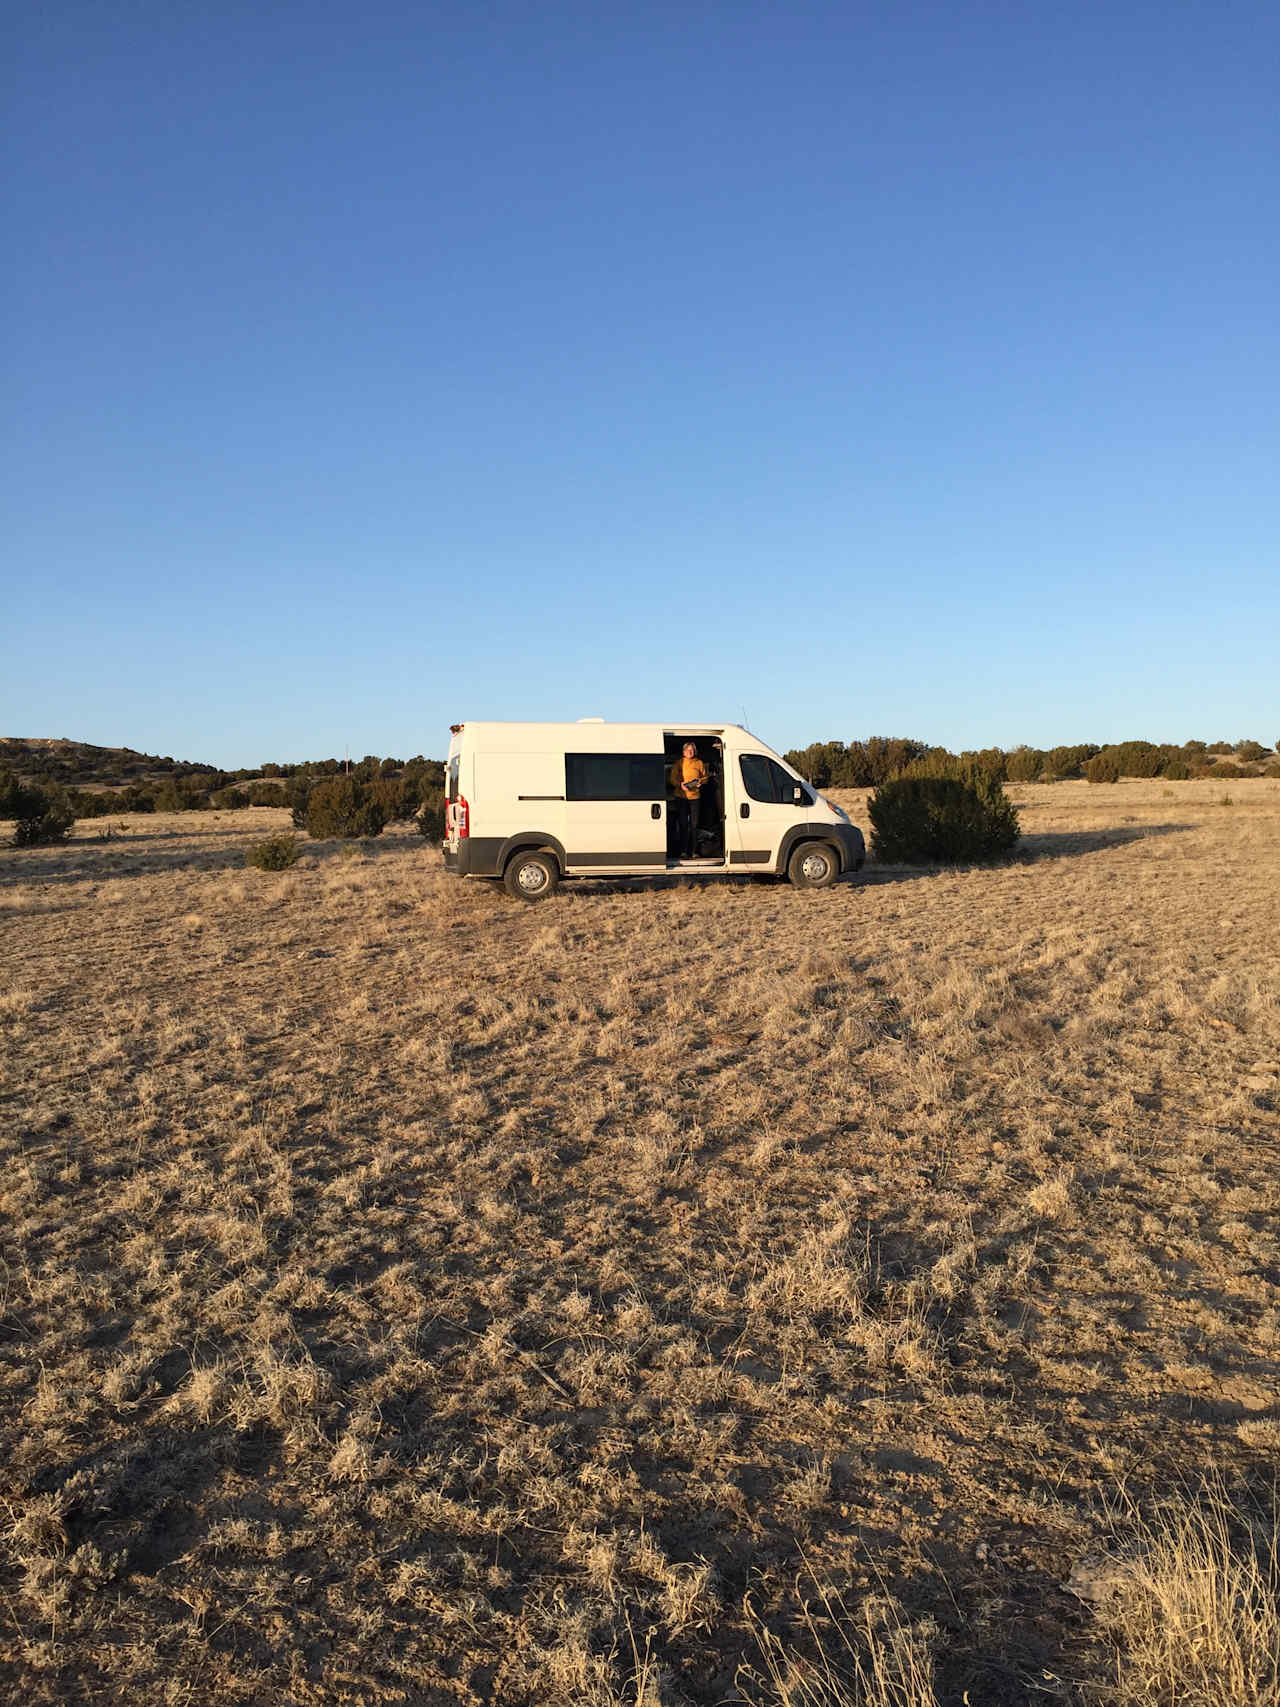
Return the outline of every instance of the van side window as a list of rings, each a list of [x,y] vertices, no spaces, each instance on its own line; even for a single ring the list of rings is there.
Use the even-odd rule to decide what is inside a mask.
[[[740,768],[744,786],[751,799],[762,802],[789,805],[796,804],[795,789],[801,789],[800,803],[812,806],[814,798],[810,790],[800,783],[773,760],[763,754],[740,754]]]
[[[660,802],[664,798],[666,779],[664,754],[569,753],[565,755],[567,800],[638,800]]]

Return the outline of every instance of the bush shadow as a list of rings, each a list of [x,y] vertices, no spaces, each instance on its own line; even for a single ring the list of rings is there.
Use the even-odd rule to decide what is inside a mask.
[[[1162,823],[1156,824],[1073,831],[1024,833],[1010,857],[1010,863],[1029,863],[1068,856],[1076,856],[1100,852],[1157,837],[1188,832],[1197,827],[1186,823]]]
[[[1060,832],[1034,832],[1022,835],[1017,845],[1005,858],[987,863],[964,862],[954,865],[880,865],[871,863],[853,880],[869,884],[889,884],[954,872],[981,869],[997,870],[1013,866],[1035,864],[1058,859],[1080,857],[1108,851],[1154,837],[1189,832],[1197,826],[1181,823]]]

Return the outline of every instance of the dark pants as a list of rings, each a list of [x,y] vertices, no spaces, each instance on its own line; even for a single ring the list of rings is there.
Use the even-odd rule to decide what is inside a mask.
[[[678,858],[692,858],[694,851],[694,835],[693,802],[683,797],[677,797],[671,805],[675,849]]]

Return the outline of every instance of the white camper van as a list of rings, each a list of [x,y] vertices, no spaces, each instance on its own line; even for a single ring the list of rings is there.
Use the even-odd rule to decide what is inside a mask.
[[[799,888],[820,888],[864,864],[864,838],[842,809],[828,802],[777,755],[740,725],[617,723],[588,719],[575,723],[478,722],[453,725],[447,764],[444,855],[447,868],[459,875],[501,879],[511,894],[533,902],[552,893],[562,879],[663,873],[695,877],[739,872],[785,875]]]

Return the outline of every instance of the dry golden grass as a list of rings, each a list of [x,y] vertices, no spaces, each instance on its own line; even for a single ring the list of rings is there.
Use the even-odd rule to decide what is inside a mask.
[[[538,908],[450,879],[417,836],[389,835],[354,854],[319,844],[283,874],[245,870],[243,847],[286,820],[276,811],[132,820],[125,836],[0,855],[4,1109],[0,1291],[0,1678],[31,1702],[795,1703],[1060,1700],[1123,1686],[1126,1705],[1227,1700],[1167,1692],[1156,1649],[1173,1626],[1159,1549],[1117,1543],[1112,1502],[1122,1487],[1155,1524],[1163,1497],[1215,1465],[1229,1506],[1254,1509],[1280,1445],[1280,1282],[1275,1187],[1280,1105],[1280,784],[1207,784],[1023,787],[1025,852],[1007,867],[947,873],[884,871],[815,895],[762,884],[573,886]],[[1071,1573],[1097,1555],[1147,1559],[1127,1615],[1079,1592]],[[1275,1700],[1254,1648],[1254,1704]]]
[[[892,1598],[868,1596],[855,1614],[838,1592],[816,1582],[811,1585],[814,1607],[802,1602],[802,1618],[808,1640],[804,1646],[782,1640],[765,1625],[754,1628],[761,1658],[758,1666],[745,1666],[739,1679],[748,1700],[774,1707],[937,1707],[933,1651],[937,1627],[929,1620],[912,1625]]]
[[[1121,1707],[1273,1707],[1280,1698],[1280,1541],[1274,1504],[1260,1513],[1242,1510],[1227,1488],[1212,1480],[1196,1502],[1175,1502],[1130,1524],[1131,1546],[1117,1561],[1110,1594],[1101,1603],[1118,1648],[1116,1683],[1103,1697]]]

